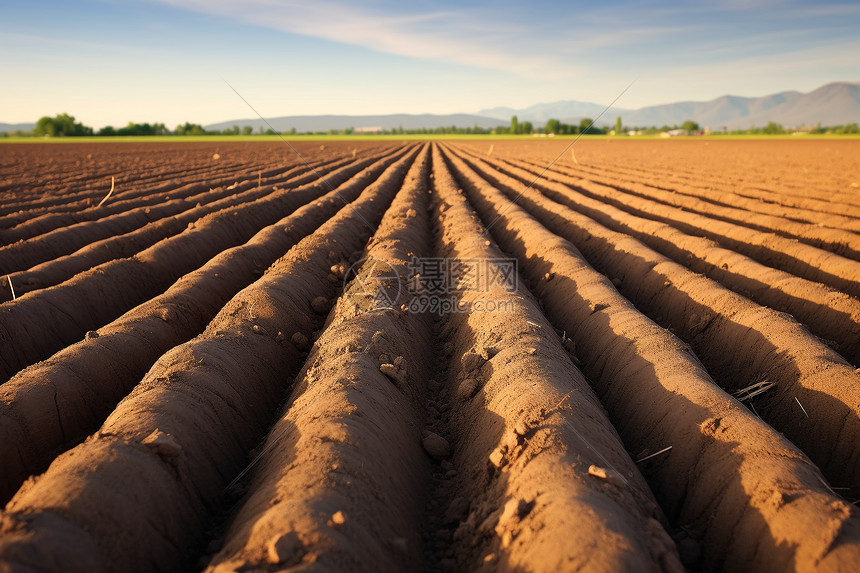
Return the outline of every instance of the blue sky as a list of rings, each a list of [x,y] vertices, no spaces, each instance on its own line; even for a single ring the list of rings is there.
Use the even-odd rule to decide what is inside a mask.
[[[429,113],[471,112],[495,106],[521,107],[565,99],[608,103],[633,80],[637,82],[616,105],[625,109],[684,100],[709,100],[725,94],[756,96],[787,90],[810,91],[830,81],[860,81],[860,3],[759,0],[716,2],[680,2],[611,0],[602,2],[416,1],[406,3],[383,0],[344,1],[220,0],[126,0],[46,1],[4,0],[0,10],[0,122],[31,122],[42,116],[66,111],[91,127],[149,121],[174,125],[186,121],[205,124],[255,115],[222,81],[226,79],[265,116],[324,114]]]

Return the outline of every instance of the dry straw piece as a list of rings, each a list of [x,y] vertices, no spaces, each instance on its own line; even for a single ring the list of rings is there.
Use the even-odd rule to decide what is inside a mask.
[[[101,201],[96,207],[97,208],[102,206],[107,200],[110,197],[114,190],[115,184],[115,179],[112,175],[111,182],[111,187],[108,193]]]
[[[7,280],[10,290],[11,290],[12,300],[16,300],[16,294],[11,280],[11,276],[7,274]]]

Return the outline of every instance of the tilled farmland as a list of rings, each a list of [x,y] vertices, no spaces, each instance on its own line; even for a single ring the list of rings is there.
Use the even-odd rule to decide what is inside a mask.
[[[335,142],[294,144],[301,156],[282,143],[4,145],[0,163],[0,474],[0,571],[473,571],[789,571],[857,571],[860,563],[860,294],[860,146],[858,141],[608,141],[566,141]]]

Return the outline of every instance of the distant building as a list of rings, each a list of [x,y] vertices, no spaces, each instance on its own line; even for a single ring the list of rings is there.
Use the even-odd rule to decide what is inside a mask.
[[[669,137],[686,136],[691,135],[689,131],[682,129],[672,129],[674,130],[665,131],[660,133],[660,137],[668,138]]]
[[[383,131],[383,128],[380,126],[367,126],[363,127],[359,127],[355,128],[354,133],[378,133]]]

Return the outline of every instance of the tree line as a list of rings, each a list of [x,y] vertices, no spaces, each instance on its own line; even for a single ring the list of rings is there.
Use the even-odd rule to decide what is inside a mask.
[[[536,127],[529,121],[520,121],[515,114],[511,119],[510,125],[493,128],[448,126],[405,129],[401,127],[366,133],[382,135],[412,134],[416,135],[447,134],[519,135],[542,134],[565,135],[594,134],[613,134],[620,135],[631,131],[639,135],[650,135],[676,130],[682,130],[692,134],[704,133],[697,122],[688,120],[676,126],[624,127],[620,116],[616,118],[614,129],[595,126],[591,118],[582,118],[578,124],[568,124],[556,119],[549,119],[543,127]],[[40,117],[33,130],[28,132],[17,131],[0,134],[4,136],[68,137],[81,136],[192,136],[223,135],[248,136],[256,134],[251,126],[235,126],[222,130],[206,130],[201,125],[188,122],[178,125],[172,131],[162,123],[140,123],[130,122],[124,127],[105,126],[97,131],[76,121],[74,117],[64,112],[53,117],[46,116]],[[752,134],[777,135],[800,131],[813,134],[859,134],[860,130],[857,123],[824,127],[820,125],[808,128],[786,129],[780,124],[772,122],[763,127],[752,126],[748,129],[730,130],[724,128],[706,132],[715,135],[748,135]],[[312,131],[298,132],[295,128],[281,133],[285,135],[352,135],[356,130],[351,127],[343,130]],[[262,135],[277,135],[275,131],[261,126],[256,133]]]
[[[89,136],[150,136],[183,135],[199,136],[206,135],[254,135],[254,129],[250,126],[245,126],[241,128],[237,125],[223,130],[206,130],[201,125],[188,122],[178,125],[172,130],[168,128],[162,123],[142,123],[130,122],[124,127],[105,126],[97,131],[76,121],[74,116],[64,113],[60,113],[53,117],[43,116],[37,121],[34,129],[28,132],[20,131],[3,134],[9,136],[62,137]],[[266,130],[260,128],[258,133],[265,135],[275,135],[274,131],[270,129]]]

